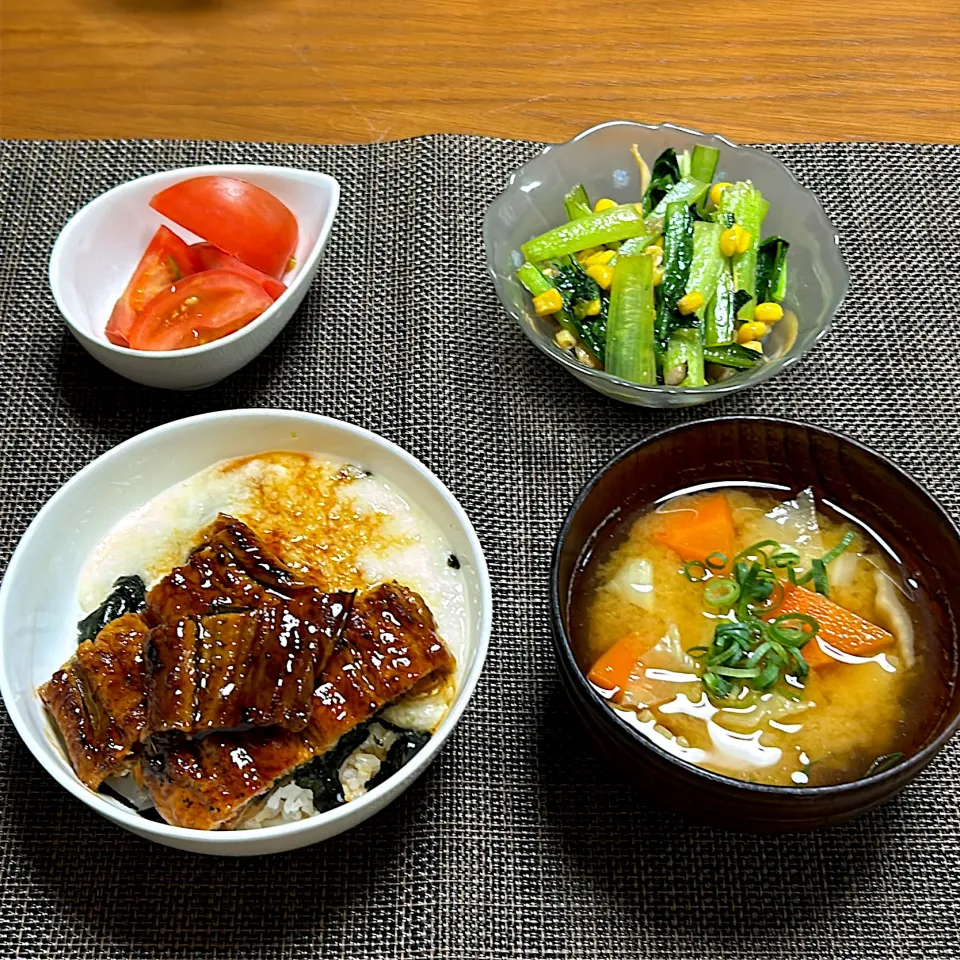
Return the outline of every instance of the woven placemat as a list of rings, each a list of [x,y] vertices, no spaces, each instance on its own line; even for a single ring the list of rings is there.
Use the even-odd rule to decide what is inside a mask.
[[[365,960],[440,958],[731,958],[960,958],[960,743],[954,742],[899,799],[849,825],[807,835],[767,838],[715,832],[649,806],[593,754],[558,687],[548,636],[548,555],[562,515],[585,479],[617,450],[663,426],[709,413],[784,414],[847,431],[911,470],[960,517],[960,318],[956,307],[960,275],[960,147],[833,144],[768,147],[820,195],[839,230],[853,279],[848,301],[826,343],[788,373],[749,393],[698,410],[657,414],[622,406],[591,392],[536,352],[500,308],[482,269],[481,213],[511,170],[538,150],[534,144],[442,135],[370,146],[307,146],[177,142],[1,143],[0,152],[0,559],[3,565],[35,511],[77,469],[118,442],[158,423],[209,410],[246,406],[287,407],[333,415],[375,430],[417,455],[447,483],[477,525],[495,583],[496,623],[487,667],[472,705],[438,761],[399,801],[360,828],[318,847],[254,860],[214,859],[167,850],[121,832],[67,795],[41,770],[0,713],[0,957],[74,958],[331,957]],[[53,239],[71,213],[106,188],[139,175],[182,165],[222,161],[288,164],[331,172],[344,186],[341,212],[318,280],[293,323],[261,358],[224,383],[193,395],[159,392],[128,383],[95,364],[66,333],[49,292],[45,271]]]

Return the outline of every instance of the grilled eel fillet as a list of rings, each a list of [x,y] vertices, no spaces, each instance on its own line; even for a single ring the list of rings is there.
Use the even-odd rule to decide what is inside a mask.
[[[323,593],[316,585],[300,579],[271,552],[247,525],[222,514],[184,565],[176,568],[149,591],[145,616],[154,626],[146,646],[147,718],[140,735],[143,742],[157,734],[174,734],[184,737],[245,725],[280,726],[296,731],[305,728],[311,715],[311,697],[319,674],[344,629],[353,599],[353,593]]]
[[[302,733],[260,730],[234,734],[214,734],[169,749],[157,755],[144,757],[134,771],[137,781],[150,792],[158,811],[169,824],[199,829],[230,828],[248,803],[266,792],[279,779],[332,748],[340,737],[419,685],[452,671],[456,662],[436,633],[433,617],[419,596],[397,583],[379,585],[355,600],[341,642],[322,671],[314,694],[310,722]]]
[[[139,614],[126,614],[106,625],[96,639],[79,645],[74,656],[39,689],[40,696],[55,720],[66,746],[69,758],[80,780],[95,791],[106,778],[124,773],[133,763],[146,717],[143,646],[149,629]]]

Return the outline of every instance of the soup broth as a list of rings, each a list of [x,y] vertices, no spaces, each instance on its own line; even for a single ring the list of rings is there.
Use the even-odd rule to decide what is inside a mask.
[[[811,490],[788,494],[758,487],[733,486],[677,495],[652,508],[634,512],[602,535],[575,579],[570,600],[570,631],[579,665],[612,710],[671,754],[714,772],[752,782],[783,786],[826,785],[851,781],[899,762],[920,746],[946,694],[944,668],[932,634],[922,585],[904,575],[894,553],[862,526],[815,501]]]

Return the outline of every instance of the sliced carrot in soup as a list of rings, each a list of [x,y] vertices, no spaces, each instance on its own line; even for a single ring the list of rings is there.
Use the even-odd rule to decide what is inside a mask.
[[[594,664],[587,675],[589,681],[603,690],[614,691],[613,699],[617,700],[628,686],[632,675],[639,669],[638,665],[643,654],[651,644],[634,634],[626,634],[610,647]]]
[[[597,687],[610,693],[608,698],[611,702],[633,707],[651,707],[673,700],[683,688],[676,682],[648,676],[648,667],[659,667],[664,655],[657,656],[659,646],[634,634],[626,634],[599,658],[588,673],[588,679]],[[675,667],[674,663],[666,663],[665,667]]]
[[[732,515],[727,498],[722,492],[694,499],[690,505],[661,514],[662,526],[654,535],[654,539],[674,550],[684,562],[696,561],[703,562],[710,554],[721,553],[730,561],[734,552],[735,534]]]
[[[817,620],[819,627],[818,635],[802,648],[803,657],[811,667],[823,667],[839,663],[817,641],[821,641],[840,652],[860,657],[870,657],[895,643],[895,638],[890,632],[866,620],[820,594],[786,582],[784,586],[784,600],[775,612],[776,616],[792,613],[806,614]]]

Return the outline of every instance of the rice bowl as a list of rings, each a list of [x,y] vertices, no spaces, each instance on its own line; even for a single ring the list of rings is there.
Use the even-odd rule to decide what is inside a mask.
[[[0,591],[0,648],[4,653],[0,687],[18,729],[39,760],[71,792],[120,825],[162,843],[208,852],[244,854],[291,848],[331,836],[371,815],[404,789],[431,760],[463,711],[482,667],[490,625],[490,590],[483,557],[472,528],[453,498],[425,468],[394,446],[364,431],[323,417],[275,411],[237,411],[203,416],[162,427],[126,442],[83,470],[40,512],[17,550]],[[348,801],[343,807],[318,814],[307,791],[291,782],[281,783],[250,815],[237,832],[204,834],[144,819],[119,801],[90,791],[77,780],[31,690],[45,680],[75,649],[75,624],[100,598],[115,576],[139,570],[148,582],[183,556],[198,526],[226,508],[257,522],[293,568],[317,578],[335,577],[342,589],[362,589],[391,578],[418,591],[434,613],[439,633],[458,663],[449,685],[416,697],[402,698],[382,713],[386,725],[372,725],[341,766],[340,780]],[[397,736],[396,728],[434,734],[406,766],[367,792],[365,784],[375,778]],[[291,519],[329,524],[331,511],[344,536],[324,551],[310,553],[321,537],[299,536]],[[314,517],[308,517],[309,494],[299,502],[291,492],[299,484],[302,491],[325,491],[314,499]],[[29,650],[15,651],[15,635],[32,638]],[[44,585],[35,578],[42,566],[48,567]]]

